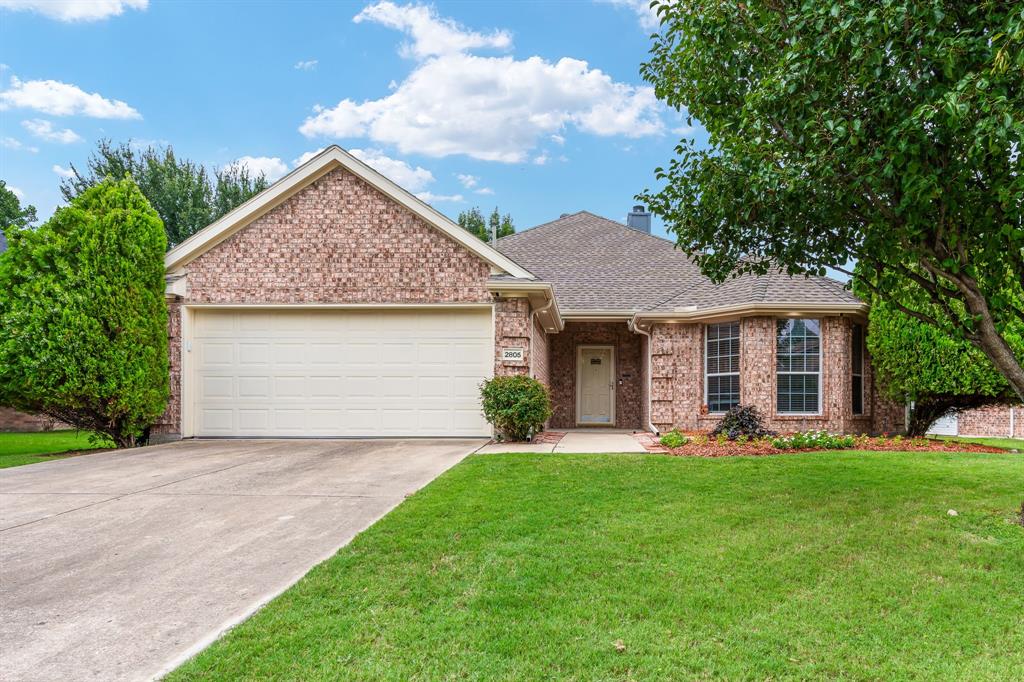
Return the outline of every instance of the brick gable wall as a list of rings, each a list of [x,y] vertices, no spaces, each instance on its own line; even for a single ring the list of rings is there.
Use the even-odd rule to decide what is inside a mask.
[[[187,265],[188,296],[169,303],[170,325],[171,402],[155,430],[167,434],[180,433],[181,407],[181,305],[192,303],[495,303],[496,348],[515,345],[526,349],[526,361],[520,365],[506,365],[495,357],[495,374],[527,373],[529,366],[529,306],[526,299],[494,299],[486,287],[492,266],[361,179],[341,168],[331,171]]]

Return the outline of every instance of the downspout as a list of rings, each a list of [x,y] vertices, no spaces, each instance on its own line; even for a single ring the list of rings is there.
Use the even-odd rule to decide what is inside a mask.
[[[658,431],[654,426],[651,420],[652,414],[652,353],[651,349],[652,345],[652,339],[649,331],[645,331],[640,328],[636,322],[636,315],[629,320],[628,326],[631,331],[646,337],[648,342],[647,355],[647,376],[646,376],[647,390],[648,416],[646,425],[650,432],[659,435]]]
[[[553,296],[545,305],[530,312],[529,320],[530,336],[530,353],[529,370],[531,378],[535,378],[534,365],[534,350],[535,316],[539,313],[547,312],[554,306],[555,300]]]

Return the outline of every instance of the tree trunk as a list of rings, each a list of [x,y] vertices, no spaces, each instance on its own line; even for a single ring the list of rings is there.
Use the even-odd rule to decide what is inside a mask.
[[[975,344],[986,355],[1005,378],[1020,399],[1024,401],[1024,369],[1005,340],[997,331],[990,309],[981,292],[974,287],[974,291],[964,290],[967,309],[977,320],[977,340]]]

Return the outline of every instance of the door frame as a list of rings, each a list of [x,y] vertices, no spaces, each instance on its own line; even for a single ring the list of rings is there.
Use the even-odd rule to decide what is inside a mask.
[[[614,427],[616,423],[616,390],[617,386],[616,373],[616,349],[614,345],[594,344],[585,344],[577,346],[576,357],[576,378],[575,385],[576,391],[575,420],[576,426],[601,427]],[[582,399],[583,355],[585,350],[608,350],[611,361],[610,372],[610,419],[609,423],[581,422]]]

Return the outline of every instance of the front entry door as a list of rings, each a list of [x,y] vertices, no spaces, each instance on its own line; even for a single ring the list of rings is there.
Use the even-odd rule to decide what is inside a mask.
[[[578,402],[577,407],[577,423],[582,424],[602,424],[609,425],[614,423],[614,362],[613,349],[609,347],[580,347],[578,356],[577,387]]]

